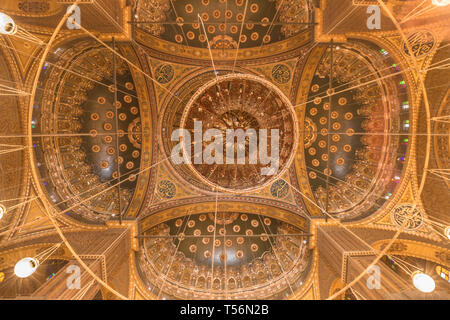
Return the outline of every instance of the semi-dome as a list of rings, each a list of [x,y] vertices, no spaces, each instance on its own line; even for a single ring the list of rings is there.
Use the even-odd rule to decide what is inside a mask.
[[[49,58],[40,77],[40,90],[37,95],[34,106],[33,117],[34,148],[41,177],[52,201],[61,204],[61,208],[65,209],[81,200],[84,204],[66,213],[93,221],[103,221],[123,213],[130,202],[136,183],[135,174],[139,172],[142,140],[142,129],[140,115],[140,104],[131,70],[125,61],[119,59],[113,68],[113,56],[107,49],[90,41],[79,42],[73,47],[68,44],[58,49]],[[113,70],[116,72],[117,91],[115,88]],[[94,198],[99,191],[107,191]],[[114,187],[121,180],[120,186]]]
[[[143,232],[142,248],[138,255],[139,267],[147,285],[154,294],[178,298],[187,298],[192,297],[196,299],[227,298],[237,299],[268,298],[277,299],[291,293],[289,286],[300,287],[307,274],[311,256],[307,243],[307,238],[301,229],[283,221],[258,214],[231,212],[207,212],[165,221]]]

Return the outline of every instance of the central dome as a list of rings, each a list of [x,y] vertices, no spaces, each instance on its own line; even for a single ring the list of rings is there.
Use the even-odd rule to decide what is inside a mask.
[[[237,74],[228,74],[211,80],[197,90],[188,102],[181,118],[181,128],[191,133],[193,150],[184,153],[188,166],[198,179],[211,188],[229,192],[244,192],[260,188],[277,179],[290,165],[294,155],[298,137],[297,122],[293,108],[287,97],[275,86],[269,82],[253,75]],[[216,145],[210,153],[214,161],[205,157],[206,152],[212,145]]]

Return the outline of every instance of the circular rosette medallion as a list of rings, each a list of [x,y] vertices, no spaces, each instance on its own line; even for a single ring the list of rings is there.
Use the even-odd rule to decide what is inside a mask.
[[[155,77],[158,82],[162,84],[166,84],[170,82],[172,79],[174,75],[174,71],[172,66],[171,65],[163,64],[158,67],[155,72]]]
[[[298,140],[298,131],[296,118],[293,107],[287,97],[275,86],[269,82],[256,76],[239,74],[230,74],[211,80],[203,86],[192,96],[184,110],[181,120],[181,127],[184,131],[185,135],[181,150],[184,158],[184,162],[195,175],[199,179],[213,190],[220,190],[228,192],[241,193],[261,188],[276,180],[289,166],[293,159]]]
[[[391,219],[396,225],[400,227],[405,223],[404,230],[413,230],[417,229],[421,227],[423,223],[423,216],[420,210],[415,205],[411,204],[401,204],[395,207],[391,213]]]

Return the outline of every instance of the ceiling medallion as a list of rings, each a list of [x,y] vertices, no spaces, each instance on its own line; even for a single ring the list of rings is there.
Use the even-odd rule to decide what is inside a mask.
[[[422,226],[423,222],[423,217],[422,213],[416,205],[410,204],[401,204],[396,206],[391,213],[391,219],[397,226],[401,227],[405,223],[404,230],[415,230]],[[403,221],[408,220],[405,222]]]
[[[168,64],[163,64],[159,66],[158,66],[156,70],[155,71],[155,77],[158,82],[162,84],[166,84],[170,82],[172,79],[174,75],[174,70],[172,66]]]
[[[281,83],[279,84],[284,84],[288,83],[291,77],[291,73],[289,69],[286,65],[282,64],[277,64],[279,65],[274,66],[272,70],[272,76],[276,82]]]
[[[271,195],[275,198],[283,198],[287,196],[289,189],[289,185],[285,180],[281,179],[276,181],[272,184],[272,185],[270,189]]]
[[[317,126],[310,118],[306,117],[304,127],[305,125],[304,132],[304,144],[305,148],[308,148],[316,141],[317,137]]]
[[[407,40],[409,44],[407,45],[403,41],[403,49],[406,54],[411,55],[409,51],[408,46],[411,48],[412,54],[417,58],[422,57],[426,55],[432,51],[435,46],[436,42],[434,35],[430,32],[425,30],[421,30],[413,33],[409,35]]]
[[[212,49],[232,49],[237,48],[237,44],[235,40],[231,37],[227,35],[216,35],[218,36],[214,36],[210,43]]]
[[[298,122],[293,108],[288,98],[274,85],[268,81],[253,75],[239,74],[228,74],[212,80],[204,85],[192,96],[184,110],[181,120],[181,128],[186,132],[193,133],[189,144],[180,142],[183,160],[195,176],[212,189],[235,193],[242,193],[262,188],[277,180],[289,167],[292,162],[298,142]],[[268,162],[267,156],[273,160]],[[213,136],[209,134],[214,131]]]
[[[142,136],[141,131],[142,133],[142,127],[141,120],[140,118],[136,118],[129,124],[128,129],[128,138],[134,147],[140,149],[142,144]]]
[[[167,180],[162,180],[158,185],[158,191],[159,195],[166,199],[170,199],[174,197],[176,193],[176,187],[171,181]]]
[[[239,216],[239,214],[237,213],[225,212],[217,212],[216,214],[210,213],[209,212],[208,216],[212,222],[213,220],[216,224],[221,225],[227,225],[233,223]]]

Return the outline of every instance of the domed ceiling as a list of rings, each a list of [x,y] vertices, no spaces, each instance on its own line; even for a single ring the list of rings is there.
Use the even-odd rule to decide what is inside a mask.
[[[140,267],[149,288],[154,294],[182,298],[211,298],[211,294],[216,298],[228,297],[233,299],[270,298],[281,298],[291,293],[286,277],[292,282],[294,287],[299,287],[304,279],[311,257],[303,231],[285,222],[257,214],[249,214],[233,212],[208,212],[201,214],[189,215],[164,222],[144,232],[143,247],[139,255]]]
[[[138,188],[137,178],[143,169],[141,162],[143,154],[150,152],[157,155],[151,176],[142,183],[151,186],[140,211],[134,205],[135,215],[124,218],[136,218],[140,229],[136,263],[141,278],[151,296],[182,299],[232,298],[236,299],[285,298],[302,288],[313,260],[313,253],[307,232],[309,217],[330,215],[349,220],[367,217],[385,204],[395,191],[401,177],[407,151],[409,114],[407,93],[402,77],[392,58],[384,54],[381,48],[359,40],[337,46],[321,45],[303,50],[304,54],[293,62],[275,62],[266,67],[218,65],[211,68],[183,67],[163,61],[155,61],[143,49],[136,52],[150,64],[151,76],[143,72],[153,86],[148,100],[140,94],[148,89],[142,77],[136,82],[136,68],[97,43],[85,40],[61,44],[48,58],[41,75],[33,111],[33,140],[37,163],[42,181],[52,202],[57,204],[65,213],[84,222],[99,223],[120,218],[126,213]],[[222,153],[213,155],[223,160],[210,163],[204,158],[196,162],[198,149],[202,152],[209,147],[209,141],[196,141],[195,136],[214,128]],[[149,139],[141,125],[151,117],[141,109],[149,104],[156,110],[154,146],[143,148],[143,139]],[[252,136],[243,136],[243,145],[230,144],[226,137],[229,131],[254,131],[254,139],[259,143],[257,162],[252,164]],[[274,169],[261,162],[261,142],[266,139],[266,154],[273,154],[272,142],[277,142],[278,161]],[[175,163],[172,158],[180,139],[174,139],[174,132],[181,129],[191,137],[180,151],[185,163]],[[169,41],[176,29],[161,26],[159,37]],[[240,152],[244,153],[243,163],[227,163],[228,148],[235,161]],[[226,210],[207,208],[219,200],[229,202]],[[159,220],[153,220],[165,207],[175,211]],[[197,202],[199,206],[181,215],[184,205]],[[246,201],[260,205],[255,210],[245,211]],[[270,212],[259,212],[264,205],[271,205]],[[196,4],[208,9],[211,4],[204,1]],[[138,2],[139,10],[151,2]],[[157,2],[160,9],[169,3]],[[275,35],[281,35],[286,29],[280,29]],[[228,208],[237,203],[236,211]]]
[[[74,201],[83,201],[83,205],[65,214],[73,214],[85,219],[102,221],[123,213],[130,202],[136,183],[136,174],[139,170],[141,154],[142,132],[140,116],[140,107],[132,75],[126,63],[119,59],[113,67],[113,56],[108,50],[89,41],[78,42],[76,47],[66,47],[58,48],[46,64],[40,78],[40,90],[35,101],[33,118],[34,147],[43,183],[49,193],[51,200],[67,210]],[[114,81],[118,84],[116,93]],[[114,80],[113,69],[117,75]],[[56,148],[56,155],[52,150]],[[100,195],[92,197],[102,191]]]
[[[319,227],[335,227],[371,223],[383,213],[383,231],[387,233],[402,224],[413,205],[397,205],[406,188],[405,180],[412,195],[417,181],[410,181],[411,154],[413,111],[411,72],[399,58],[408,51],[387,52],[395,46],[354,33],[345,38],[319,34],[324,18],[315,16],[326,1],[288,0],[138,0],[126,2],[129,29],[120,34],[106,33],[90,40],[81,30],[59,34],[41,70],[33,106],[31,124],[36,190],[45,189],[48,202],[70,218],[60,220],[93,229],[131,228],[130,260],[125,263],[142,296],[147,298],[182,299],[282,299],[315,293],[312,285],[319,271]],[[267,156],[273,155],[272,141],[277,144],[279,156],[275,167],[261,161],[261,143],[265,138]],[[415,215],[404,228],[417,230],[424,224],[419,207],[414,206]],[[215,162],[207,162],[203,152],[211,146],[214,138],[223,153],[213,152]],[[64,263],[50,260],[46,272],[54,272],[50,262],[61,269]],[[226,137],[229,131],[239,131],[231,144]],[[211,129],[216,133],[208,142],[202,135]],[[177,154],[180,163],[174,162],[174,150],[187,140]],[[191,139],[173,136],[177,130],[185,132]],[[251,146],[252,138],[259,143],[258,153]],[[227,162],[228,149],[234,157],[232,164]],[[242,164],[234,161],[242,153]],[[447,140],[436,137],[441,146]],[[251,163],[256,152],[258,161]]]
[[[206,159],[201,160],[195,145],[190,158],[191,168],[201,181],[214,188],[221,188],[227,191],[236,191],[241,192],[248,191],[256,186],[260,188],[275,180],[291,163],[297,143],[298,135],[294,111],[289,101],[282,92],[270,83],[259,78],[246,75],[236,75],[230,74],[213,80],[202,86],[190,100],[184,110],[181,121],[181,128],[186,129],[190,132],[196,132],[195,122],[200,123],[202,132],[211,129],[218,129],[223,138],[222,154],[215,155],[216,163],[208,164]],[[277,131],[278,139],[277,143],[279,157],[277,167],[257,161],[258,150],[251,148],[259,146],[259,159],[265,142],[267,142],[267,155],[274,151],[268,147],[275,143],[275,134],[272,139],[273,130]],[[245,138],[245,145],[234,145],[235,137],[229,138],[230,131],[236,133],[237,139]],[[247,131],[252,130],[254,136],[244,136]],[[203,142],[202,148],[206,147],[209,143]]]
[[[311,6],[308,0],[260,0],[256,1],[236,0],[194,0],[190,1],[170,0],[138,0],[135,18],[136,26],[152,35],[171,42],[196,47],[205,47],[207,40],[198,16],[201,16],[212,49],[226,49],[255,47],[287,39],[296,35],[307,28],[311,20]],[[272,22],[274,12],[278,12],[276,20]],[[241,32],[242,21],[246,22]],[[270,25],[271,31],[267,30]]]
[[[408,100],[405,86],[393,60],[383,54],[380,48],[360,43],[360,44],[339,46],[333,49],[333,63],[330,67],[330,49],[325,50],[312,78],[305,110],[305,129],[304,142],[306,172],[317,203],[328,212],[347,218],[367,215],[377,210],[393,193],[400,180],[408,146],[409,117]],[[378,81],[381,76],[390,77],[387,81]],[[391,99],[385,100],[386,95]],[[367,83],[361,86],[361,82]]]
[[[333,47],[333,62],[330,66],[330,49],[323,45],[312,51],[307,59],[314,59],[318,62],[300,66],[310,78],[297,78],[298,84],[308,88],[308,92],[296,106],[273,84],[280,84],[279,73],[271,74],[278,79],[268,84],[261,77],[251,75],[252,69],[236,71],[236,76],[227,68],[217,68],[217,76],[211,71],[200,72],[189,76],[175,85],[176,95],[167,98],[160,123],[162,148],[169,159],[179,140],[173,139],[172,132],[176,128],[187,129],[191,134],[190,164],[172,164],[173,174],[207,193],[217,189],[228,192],[245,194],[264,187],[278,179],[285,168],[297,173],[298,182],[308,185],[300,191],[303,197],[310,189],[312,198],[304,201],[311,208],[311,200],[316,201],[315,209],[320,208],[318,215],[324,215],[322,210],[346,219],[362,218],[376,211],[392,196],[401,179],[408,148],[409,117],[409,104],[404,79],[393,59],[376,46],[361,41]],[[248,165],[250,155],[247,136],[245,165],[195,163],[195,128],[194,123],[201,120],[203,132],[213,127],[222,133],[225,153],[226,147],[226,131],[230,129],[266,128],[280,130],[280,167],[275,177],[265,177],[258,174],[260,167]],[[283,73],[287,82],[291,81],[291,71]],[[288,67],[280,64],[271,69],[276,70]],[[297,156],[294,162],[290,162],[293,153]],[[202,148],[210,144],[203,141]],[[291,183],[283,182],[288,189]],[[333,77],[330,84],[330,69]],[[360,82],[368,83],[361,87]]]
[[[285,170],[289,168],[293,158],[299,135],[296,117],[292,105],[285,95],[278,88],[268,81],[256,76],[239,73],[234,74],[230,69],[217,71],[220,76],[216,78],[212,76],[210,72],[204,72],[182,82],[175,96],[169,98],[161,122],[161,141],[167,157],[173,157],[172,152],[180,140],[173,139],[172,133],[174,128],[187,129],[191,134],[192,149],[188,158],[184,163],[172,165],[177,174],[189,183],[206,191],[218,190],[235,193],[245,193],[265,186],[276,180]],[[252,165],[252,156],[259,159],[261,150],[250,150],[250,136],[245,136],[245,143],[242,150],[237,149],[239,145],[234,145],[234,151],[227,153],[230,142],[227,142],[226,133],[231,130],[239,136],[239,129],[244,133],[254,129],[255,137],[251,140],[261,147],[261,139],[267,143],[267,156],[271,155],[272,130],[276,130],[278,134],[279,148],[278,147],[279,160],[276,168],[267,163],[263,164],[258,160]],[[198,161],[199,152],[195,144],[195,132],[204,132],[210,129],[218,129],[223,137],[222,154],[216,156],[218,160],[211,164]],[[202,149],[201,154],[210,143],[206,141],[197,147]],[[201,122],[201,130],[194,127],[195,122]],[[267,137],[260,136],[261,129],[267,133]],[[245,156],[239,160],[239,153],[243,151]],[[273,170],[275,171],[268,174],[263,170]],[[233,160],[226,160],[230,156]]]

